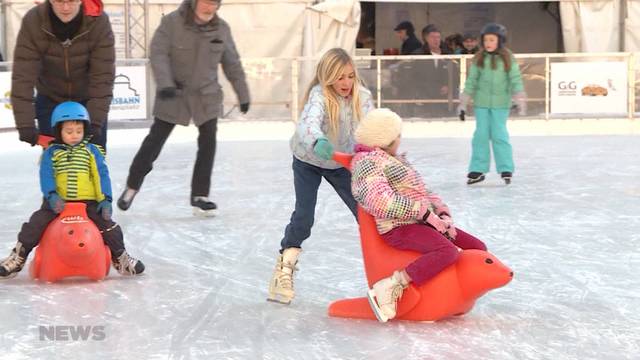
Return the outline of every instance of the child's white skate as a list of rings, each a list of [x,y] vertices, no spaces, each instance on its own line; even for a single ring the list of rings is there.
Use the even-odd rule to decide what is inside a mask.
[[[289,305],[295,294],[293,284],[293,275],[296,269],[297,270],[296,266],[301,249],[299,248],[286,248],[278,258],[276,265],[269,287],[269,294],[268,301],[276,302]]]
[[[386,322],[396,316],[397,306],[397,302],[402,295],[404,290],[408,285],[400,272],[395,271],[393,275],[390,277],[380,280],[373,285],[373,288],[368,291],[368,299],[372,309],[377,318],[381,322]]]

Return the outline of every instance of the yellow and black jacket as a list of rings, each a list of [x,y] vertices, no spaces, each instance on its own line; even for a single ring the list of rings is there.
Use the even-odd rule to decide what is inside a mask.
[[[112,200],[111,186],[108,169],[105,162],[104,154],[100,147],[89,142],[86,138],[80,143],[73,146],[64,144],[52,143],[43,154],[40,169],[40,182],[43,195],[46,199],[51,193],[56,192],[63,200],[74,201],[91,200],[99,202],[105,199]]]

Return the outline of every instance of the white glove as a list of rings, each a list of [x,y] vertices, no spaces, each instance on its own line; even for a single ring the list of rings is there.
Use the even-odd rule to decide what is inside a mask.
[[[461,92],[459,100],[459,104],[456,111],[457,115],[459,116],[461,120],[464,120],[464,116],[466,112],[468,104],[471,99],[469,95],[464,92]]]
[[[526,115],[527,109],[526,97],[526,93],[523,91],[521,91],[516,93],[512,96],[512,100],[516,105],[518,109],[518,114],[522,116]]]

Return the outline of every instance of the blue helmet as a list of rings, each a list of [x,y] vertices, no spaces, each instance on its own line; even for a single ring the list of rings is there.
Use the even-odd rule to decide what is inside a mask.
[[[85,121],[88,125],[90,122],[90,117],[88,112],[86,108],[80,103],[71,101],[67,101],[59,104],[55,108],[51,116],[51,127],[55,128],[57,124],[61,123],[65,121]]]

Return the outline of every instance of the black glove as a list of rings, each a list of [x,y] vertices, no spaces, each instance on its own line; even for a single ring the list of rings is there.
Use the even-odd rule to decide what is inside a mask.
[[[23,128],[19,128],[17,129],[19,134],[19,140],[25,142],[29,143],[32,146],[36,145],[38,140],[38,131],[33,127],[27,127]]]
[[[98,144],[98,142],[101,136],[102,130],[102,126],[93,124],[91,124],[90,132],[91,138],[90,137],[90,142],[94,144]]]
[[[461,121],[465,121],[465,114],[466,114],[464,110],[461,110],[459,114],[459,118]]]
[[[167,87],[160,89],[157,94],[158,97],[162,100],[170,99],[176,97],[177,93],[177,88],[175,87]]]
[[[248,102],[246,103],[244,103],[240,104],[240,112],[244,114],[246,114],[248,112],[250,105],[250,103]]]

